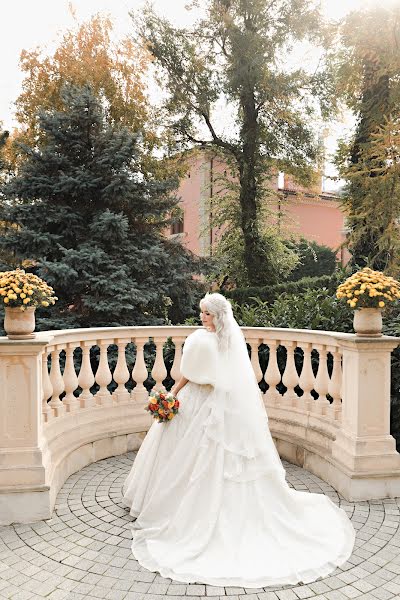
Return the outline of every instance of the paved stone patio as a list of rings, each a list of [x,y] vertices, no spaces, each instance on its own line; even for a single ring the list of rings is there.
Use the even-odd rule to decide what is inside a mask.
[[[355,598],[366,600],[400,599],[400,541],[399,520],[400,498],[381,501],[350,503],[340,498],[333,488],[315,476],[297,467],[284,462],[289,484],[296,489],[326,494],[337,504],[343,507],[350,517],[357,532],[356,546],[349,561],[327,578],[307,585],[289,586],[261,589],[225,588],[194,584],[186,585],[163,578],[142,568],[132,557],[130,549],[130,516],[121,502],[121,487],[134,459],[134,452],[123,456],[106,459],[85,468],[68,479],[59,494],[52,519],[34,524],[0,527],[0,597],[18,600],[46,598],[53,600],[91,600],[105,598],[112,600],[160,600],[162,595],[169,600],[202,600],[203,596],[223,597],[230,600],[292,600],[312,598],[316,600],[345,600]]]

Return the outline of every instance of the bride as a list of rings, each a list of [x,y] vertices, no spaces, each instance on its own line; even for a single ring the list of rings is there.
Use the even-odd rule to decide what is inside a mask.
[[[271,436],[261,394],[250,362],[244,337],[233,315],[230,303],[219,293],[205,295],[200,304],[203,327],[190,334],[185,342],[181,364],[182,377],[172,390],[180,400],[179,413],[168,423],[154,422],[143,441],[123,488],[124,501],[136,519],[132,526],[132,553],[143,567],[176,581],[224,586],[261,587],[311,582],[330,573],[350,557],[355,539],[355,531],[345,512],[324,495],[292,490],[285,480],[285,472]]]

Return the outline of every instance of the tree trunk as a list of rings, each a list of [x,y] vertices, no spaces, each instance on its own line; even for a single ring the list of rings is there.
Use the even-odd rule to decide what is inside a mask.
[[[265,263],[266,257],[262,245],[259,229],[257,209],[257,167],[259,160],[259,127],[253,90],[247,91],[241,95],[241,105],[243,116],[241,131],[243,143],[239,166],[241,221],[241,225],[244,241],[244,258],[250,285],[255,286],[265,283],[263,276],[266,267]]]

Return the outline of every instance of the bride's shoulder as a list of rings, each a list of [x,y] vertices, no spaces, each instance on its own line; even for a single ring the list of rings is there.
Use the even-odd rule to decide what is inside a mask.
[[[209,333],[204,327],[199,327],[199,328],[194,331],[193,331],[191,335],[201,336],[202,335]]]
[[[188,341],[191,343],[197,343],[212,344],[216,343],[217,339],[215,332],[208,331],[204,328],[199,328],[191,333],[186,339],[186,343]]]

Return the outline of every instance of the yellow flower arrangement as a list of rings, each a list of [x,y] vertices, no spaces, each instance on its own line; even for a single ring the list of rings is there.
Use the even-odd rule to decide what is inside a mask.
[[[368,267],[366,267],[352,275],[343,283],[337,288],[336,297],[339,299],[345,299],[351,308],[384,308],[388,302],[392,302],[400,298],[400,283],[392,277],[384,275],[382,272],[373,270]]]
[[[23,311],[30,307],[36,307],[40,306],[47,307],[54,304],[59,299],[54,294],[54,289],[43,280],[34,274],[27,273],[22,269],[11,270],[13,271],[0,272],[0,299],[3,299],[4,306],[16,308],[18,307]]]

